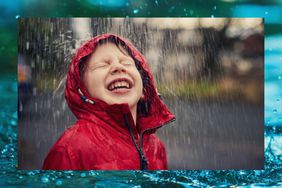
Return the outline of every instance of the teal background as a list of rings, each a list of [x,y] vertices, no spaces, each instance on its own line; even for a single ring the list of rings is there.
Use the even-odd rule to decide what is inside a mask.
[[[282,2],[278,0],[265,1],[261,0],[213,0],[207,1],[199,0],[194,3],[183,1],[170,1],[162,0],[144,1],[110,0],[102,1],[96,0],[78,1],[41,1],[29,0],[17,1],[1,1],[0,24],[0,64],[0,107],[0,186],[22,187],[57,186],[74,187],[78,185],[91,185],[95,187],[102,187],[109,186],[114,187],[169,186],[183,187],[198,186],[230,186],[235,185],[245,187],[251,186],[255,187],[268,186],[282,186],[282,133],[282,111],[281,107],[282,93],[282,49],[281,45],[282,39]],[[243,170],[237,171],[233,170],[219,171],[156,171],[152,172],[130,171],[87,171],[83,172],[73,171],[58,172],[54,171],[25,171],[17,170],[17,18],[22,17],[117,17],[235,17],[265,17],[265,170]]]

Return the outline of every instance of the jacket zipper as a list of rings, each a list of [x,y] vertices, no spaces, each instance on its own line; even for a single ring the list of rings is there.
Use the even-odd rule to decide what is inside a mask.
[[[131,138],[138,153],[140,158],[140,164],[141,170],[147,170],[148,163],[146,158],[142,150],[141,143],[139,148],[136,142],[131,129],[130,126],[128,119],[128,116],[126,115],[123,117],[125,118],[125,122],[130,134]],[[142,142],[142,134],[140,138],[141,140]]]
[[[128,117],[126,114],[124,117],[125,118],[125,122],[130,134],[131,138],[138,153],[140,158],[140,164],[141,170],[148,170],[148,163],[146,158],[144,154],[142,149],[143,145],[143,137],[145,133],[146,132],[153,129],[156,129],[165,125],[174,121],[175,121],[175,118],[174,118],[171,120],[163,124],[162,124],[159,126],[152,128],[147,129],[143,131],[140,137],[140,144],[139,148],[136,142],[131,129],[130,126],[129,122]]]

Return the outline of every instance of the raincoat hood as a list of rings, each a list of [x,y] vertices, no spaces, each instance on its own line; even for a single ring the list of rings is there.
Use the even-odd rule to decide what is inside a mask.
[[[136,123],[138,131],[142,132],[144,130],[157,128],[174,119],[174,116],[160,98],[154,85],[153,78],[146,60],[144,56],[128,41],[119,36],[111,34],[104,34],[93,38],[84,44],[78,49],[71,62],[67,78],[65,94],[66,100],[71,110],[78,119],[85,119],[95,121],[96,118],[112,119],[119,119],[117,116],[130,113],[128,104],[119,104],[109,105],[98,99],[91,97],[87,91],[82,81],[80,74],[79,66],[83,59],[94,52],[99,42],[100,41],[106,39],[113,38],[122,44],[127,46],[132,57],[139,62],[142,69],[146,76],[146,84],[143,86],[144,102],[147,112],[146,114],[137,113],[137,118]]]

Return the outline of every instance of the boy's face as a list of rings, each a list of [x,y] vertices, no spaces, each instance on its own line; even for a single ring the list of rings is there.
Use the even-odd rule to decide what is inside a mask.
[[[138,102],[142,95],[143,86],[141,76],[135,65],[135,63],[131,56],[127,54],[124,49],[118,48],[115,44],[111,43],[106,43],[97,47],[94,52],[87,61],[82,78],[84,84],[87,90],[92,97],[99,99],[111,105],[112,104],[128,103],[129,107],[132,109],[136,109]]]

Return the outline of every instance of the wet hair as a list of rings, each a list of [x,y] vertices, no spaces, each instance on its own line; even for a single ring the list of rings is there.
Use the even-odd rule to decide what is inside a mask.
[[[134,61],[137,69],[141,76],[142,81],[143,85],[143,94],[149,84],[149,77],[147,72],[142,68],[141,64],[132,54],[132,52],[130,48],[126,45],[124,41],[122,41],[116,37],[114,36],[110,36],[109,38],[103,39],[98,42],[97,46],[99,46],[103,44],[110,43],[114,44],[118,47],[121,52],[127,56],[129,55]],[[150,105],[150,103],[149,101],[145,101],[142,99],[140,99],[137,105],[137,114],[144,116],[146,116],[148,113]],[[88,61],[93,52],[87,56],[83,57],[80,61],[79,66],[80,77],[82,78],[83,75],[86,67],[86,64]]]

